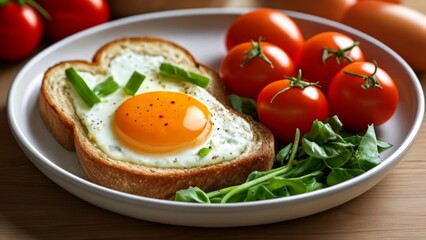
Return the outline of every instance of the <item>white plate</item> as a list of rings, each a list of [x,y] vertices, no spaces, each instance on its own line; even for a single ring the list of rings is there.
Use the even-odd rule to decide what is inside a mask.
[[[386,173],[400,161],[403,155],[412,143],[420,127],[424,112],[424,97],[418,80],[408,65],[396,54],[387,47],[374,39],[350,28],[337,23],[303,14],[292,12],[287,12],[297,23],[302,30],[306,38],[315,33],[327,30],[336,30],[348,34],[361,41],[361,45],[367,54],[367,59],[375,59],[396,79],[400,93],[400,102],[396,113],[389,122],[377,129],[379,138],[392,143],[394,147],[386,152],[383,163],[365,174],[338,185],[313,192],[285,198],[255,202],[220,205],[216,204],[208,205],[177,202],[147,198],[124,193],[106,188],[87,181],[82,175],[74,153],[64,150],[52,137],[43,124],[38,113],[37,100],[43,72],[52,65],[62,60],[81,59],[90,60],[97,49],[106,42],[120,37],[149,35],[171,40],[190,50],[199,61],[217,69],[225,53],[224,34],[233,19],[250,9],[195,9],[153,13],[136,16],[110,22],[74,35],[51,46],[29,61],[17,76],[10,90],[8,98],[8,110],[10,126],[17,140],[28,157],[46,176],[71,193],[97,206],[118,213],[140,219],[177,225],[215,227],[245,226],[270,223],[302,217],[326,210],[351,200],[371,188],[385,177]]]

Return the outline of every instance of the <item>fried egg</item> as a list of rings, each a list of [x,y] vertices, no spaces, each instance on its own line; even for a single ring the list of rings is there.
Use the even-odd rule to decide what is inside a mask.
[[[249,123],[244,119],[233,114],[205,89],[184,81],[160,77],[159,72],[159,65],[166,60],[161,56],[146,56],[127,51],[110,62],[108,75],[93,74],[83,71],[77,71],[91,89],[110,75],[123,88],[133,72],[136,71],[147,76],[134,96],[129,96],[120,89],[109,95],[101,98],[101,101],[90,108],[80,99],[75,91],[71,90],[73,102],[76,112],[87,129],[90,139],[104,152],[112,159],[155,167],[174,168],[187,168],[210,165],[234,159],[250,149],[253,145],[254,134]],[[209,149],[205,153],[199,154],[201,149]]]

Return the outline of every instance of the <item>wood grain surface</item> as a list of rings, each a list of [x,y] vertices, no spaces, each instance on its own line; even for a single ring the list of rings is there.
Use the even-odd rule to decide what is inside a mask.
[[[400,163],[375,187],[353,200],[330,210],[304,218],[272,224],[252,227],[214,229],[181,227],[160,224],[133,219],[104,210],[88,203],[67,192],[51,181],[36,168],[23,153],[11,133],[7,119],[6,100],[9,86],[25,62],[10,64],[0,63],[0,234],[0,239],[171,239],[352,239],[426,239],[426,124],[423,123],[421,130],[411,148]],[[407,0],[403,3],[426,13],[426,0]],[[426,87],[426,73],[419,76],[424,91]]]

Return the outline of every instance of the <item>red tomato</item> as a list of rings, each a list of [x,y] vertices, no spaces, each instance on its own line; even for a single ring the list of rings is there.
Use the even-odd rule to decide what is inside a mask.
[[[0,6],[0,60],[7,61],[15,61],[24,59],[34,52],[40,41],[43,33],[42,20],[38,13],[29,5],[20,5],[14,2],[7,2],[4,6]]]
[[[393,115],[397,108],[399,96],[397,87],[394,81],[383,69],[379,68],[375,64],[367,62],[355,62],[348,65],[336,74],[331,83],[328,94],[328,99],[331,115],[337,115],[345,128],[357,132],[361,132],[365,130],[369,124],[379,125],[385,123]],[[375,76],[376,82],[374,80],[371,76]]]
[[[282,12],[274,9],[257,9],[242,15],[235,19],[229,28],[226,34],[226,46],[228,50],[241,43],[248,42],[252,40],[257,41],[261,36],[267,42],[273,43],[283,49],[292,59],[296,59],[302,46],[303,46],[304,38],[299,28],[292,19]]]
[[[105,22],[109,20],[109,6],[106,0],[64,0],[60,1],[56,0],[38,0],[39,4],[48,12],[51,18],[50,20],[46,22],[46,35],[50,41],[57,41],[82,30]]]
[[[229,91],[240,96],[256,99],[259,92],[268,84],[272,82],[283,78],[283,76],[293,76],[295,73],[294,63],[282,49],[273,44],[265,42],[258,43],[254,42],[246,42],[236,46],[227,53],[221,64],[220,71],[220,75]],[[251,53],[253,57],[250,59]]]
[[[289,79],[276,81],[266,86],[260,93],[257,99],[257,108],[259,117],[259,121],[268,127],[278,139],[284,143],[290,142],[294,140],[296,129],[299,128],[301,135],[309,131],[312,125],[313,121],[317,119],[323,122],[329,115],[329,109],[326,97],[313,83],[301,82],[300,77]],[[289,87],[292,83],[297,86]]]
[[[364,55],[360,47],[358,47],[358,42],[356,42],[348,36],[344,34],[336,32],[322,32],[308,39],[305,43],[299,59],[298,67],[302,69],[303,75],[305,79],[311,82],[319,82],[320,86],[324,93],[326,93],[330,82],[334,75],[342,68],[352,62],[357,61],[364,61]]]

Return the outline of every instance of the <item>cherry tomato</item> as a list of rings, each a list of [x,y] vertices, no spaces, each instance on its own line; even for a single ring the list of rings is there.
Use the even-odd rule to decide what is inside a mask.
[[[272,43],[283,49],[292,59],[296,59],[302,46],[303,46],[304,38],[299,28],[293,20],[283,12],[272,9],[257,9],[244,14],[240,16],[233,21],[226,34],[225,40],[227,49],[229,50],[238,44],[251,41],[252,40],[256,41],[262,36],[266,42]]]
[[[323,32],[313,36],[306,41],[300,55],[298,67],[302,69],[304,78],[309,81],[314,82],[319,82],[322,90],[326,93],[330,82],[334,75],[342,68],[352,62],[357,61],[364,61],[364,55],[360,47],[357,45],[360,43],[355,41],[348,36],[344,34],[336,32]]]
[[[109,20],[109,6],[107,0],[64,0],[60,1],[56,0],[38,0],[39,4],[49,13],[51,19],[46,22],[46,35],[50,41],[57,41],[82,30],[105,22]]]
[[[268,84],[272,82],[283,78],[283,76],[293,76],[295,73],[294,63],[282,49],[273,44],[265,42],[255,42],[253,41],[240,44],[236,46],[227,53],[221,64],[220,71],[220,75],[229,91],[240,96],[256,99],[259,92]]]
[[[399,96],[397,87],[393,79],[382,69],[376,64],[368,62],[355,62],[348,65],[338,72],[332,80],[327,97],[329,103],[331,115],[337,115],[343,124],[343,126],[352,131],[359,132],[366,130],[369,124],[379,125],[385,123],[393,115],[397,108]]]
[[[0,6],[0,60],[7,61],[15,61],[24,59],[34,52],[40,42],[43,32],[42,20],[38,13],[29,5],[20,5],[14,2],[7,2],[4,6]]]
[[[290,142],[294,140],[296,129],[299,128],[301,135],[309,131],[312,125],[313,121],[317,119],[323,121],[328,117],[329,111],[327,100],[322,91],[315,86],[315,83],[304,82],[300,80],[301,75],[299,71],[299,77],[276,81],[266,86],[260,93],[257,99],[257,106],[259,121],[268,127],[278,139],[284,143]]]

